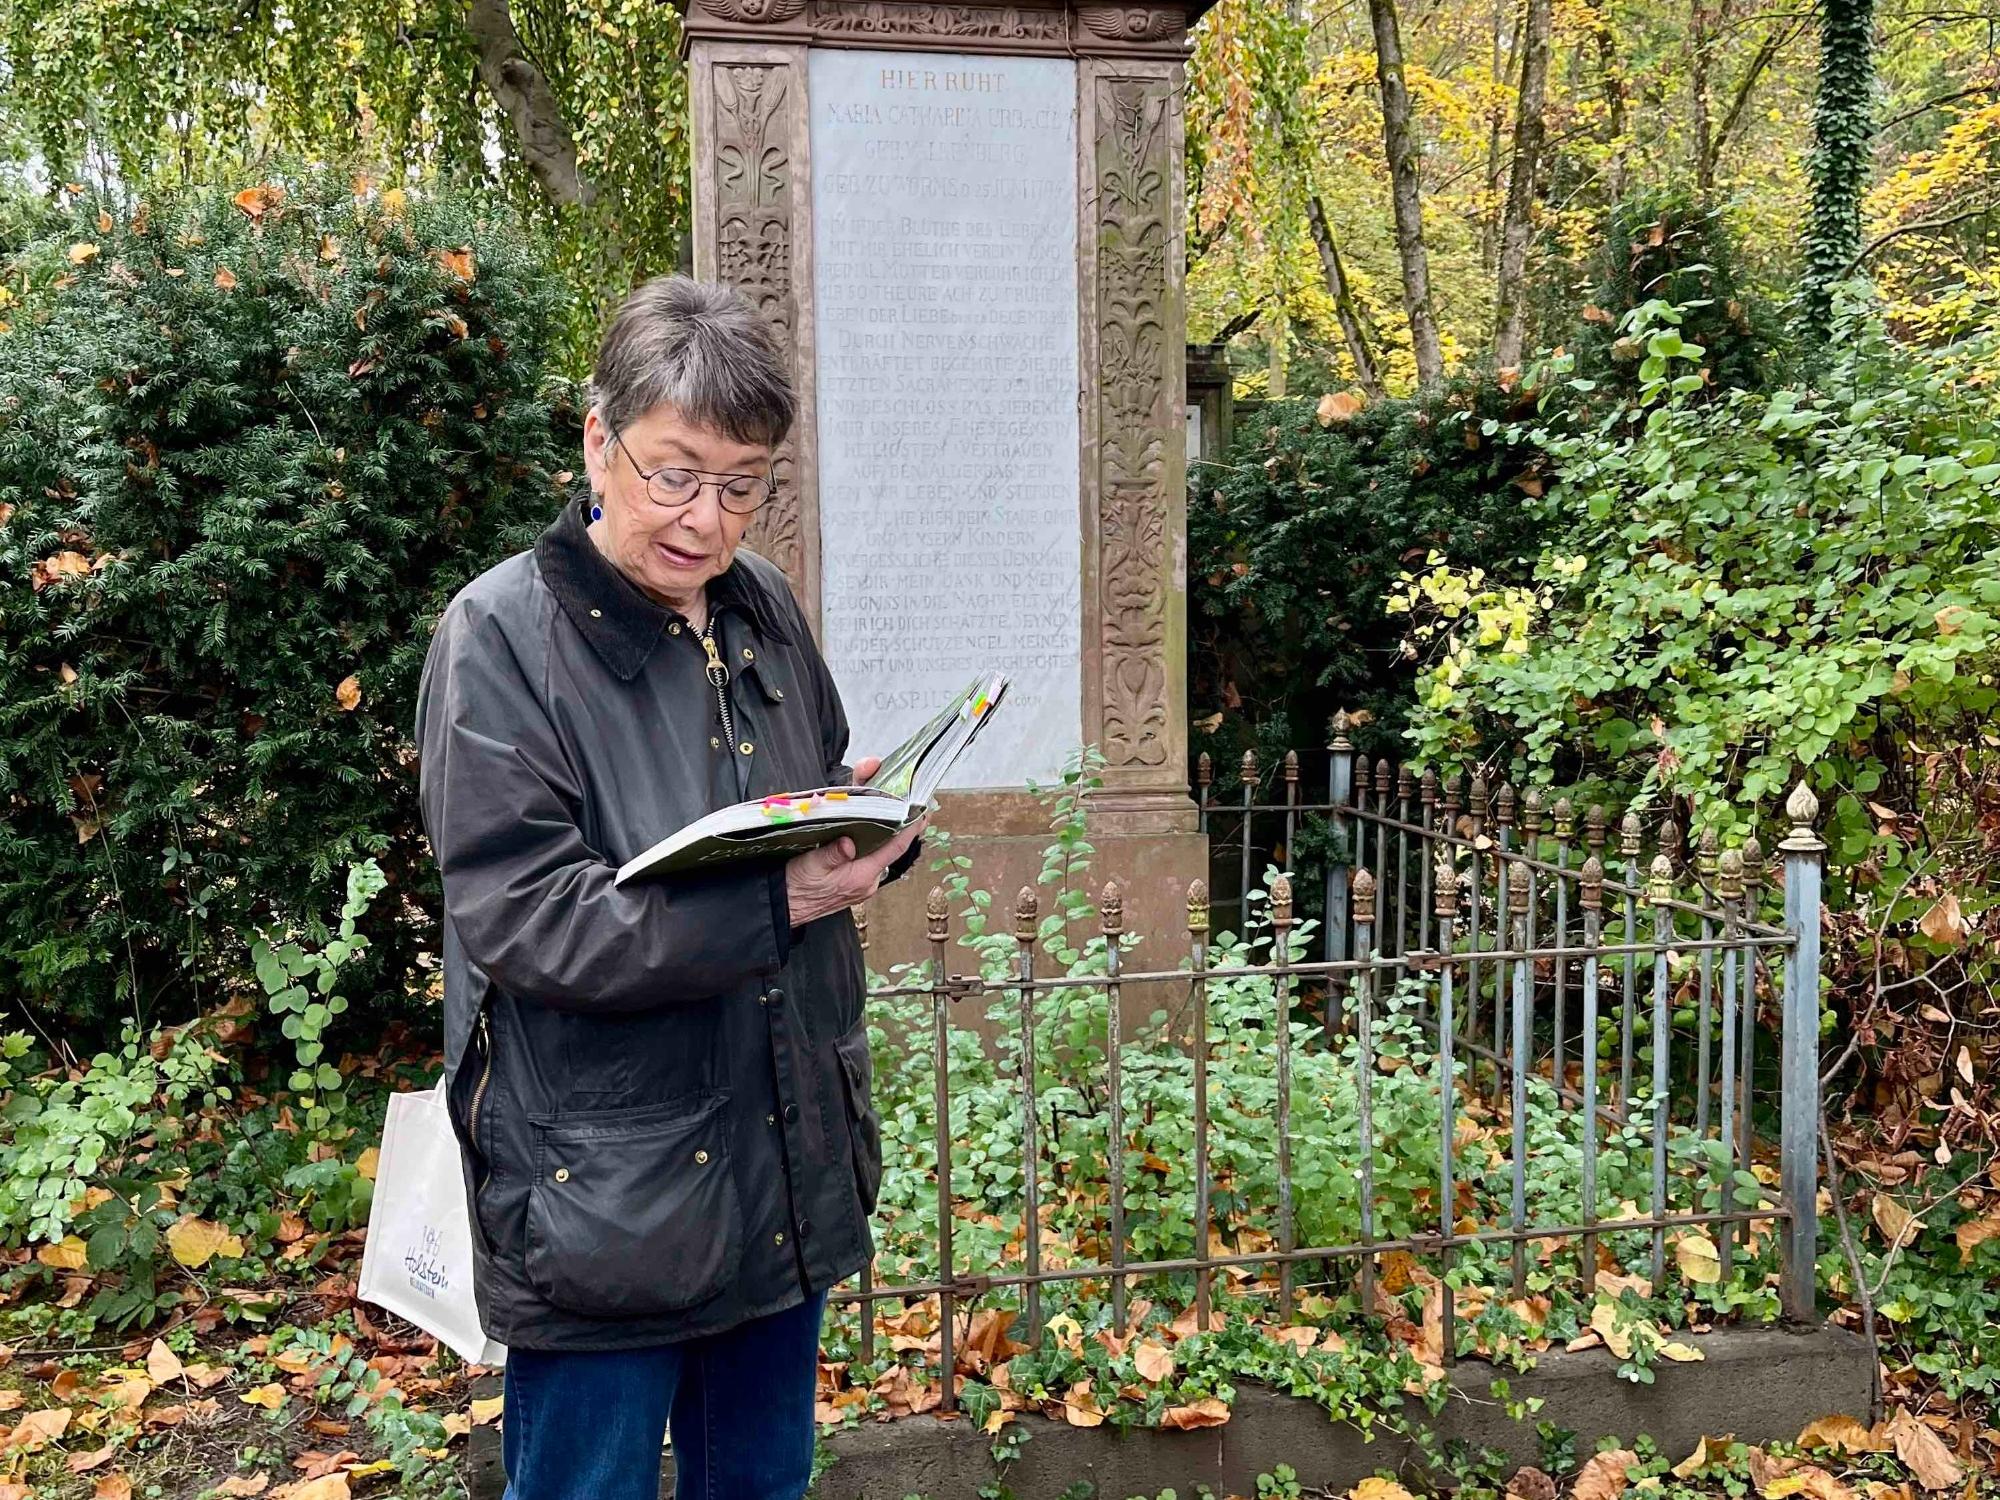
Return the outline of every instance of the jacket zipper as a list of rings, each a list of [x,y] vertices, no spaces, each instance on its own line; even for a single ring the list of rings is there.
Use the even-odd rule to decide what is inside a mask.
[[[481,1106],[492,1075],[492,1050],[487,1012],[482,1007],[478,1032],[483,1063],[469,1111],[469,1133],[475,1150],[479,1150],[478,1128]],[[491,1174],[489,1169],[480,1178],[476,1191],[482,1191]]]
[[[716,693],[719,712],[729,753],[736,754],[737,740],[725,689],[728,678],[728,671],[719,654],[714,639],[714,620],[711,616],[701,633],[700,638],[707,657],[706,674]]]

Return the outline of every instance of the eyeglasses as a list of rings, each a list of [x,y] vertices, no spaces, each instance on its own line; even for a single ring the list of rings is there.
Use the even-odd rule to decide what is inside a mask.
[[[770,499],[774,487],[768,478],[753,475],[703,472],[679,467],[664,467],[648,472],[640,469],[616,429],[612,429],[613,439],[644,484],[649,500],[658,507],[673,509],[691,503],[705,487],[715,487],[722,508],[734,514],[747,515],[754,513]]]

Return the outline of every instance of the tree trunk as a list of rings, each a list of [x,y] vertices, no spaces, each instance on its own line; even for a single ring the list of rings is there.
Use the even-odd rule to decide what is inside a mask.
[[[1595,37],[1606,108],[1605,137],[1610,150],[1610,157],[1607,169],[1607,198],[1612,205],[1621,202],[1625,196],[1628,170],[1626,131],[1627,86],[1618,64],[1615,39],[1608,19],[1600,17],[1595,28]]]
[[[1830,331],[1833,286],[1849,274],[1860,250],[1860,203],[1869,163],[1873,71],[1873,0],[1820,0],[1820,65],[1814,112],[1814,142],[1810,165],[1812,200],[1805,238],[1804,321],[1809,338],[1823,341]]]
[[[1391,180],[1393,217],[1403,276],[1403,298],[1419,382],[1426,386],[1442,378],[1443,367],[1439,336],[1430,300],[1427,252],[1423,237],[1419,173],[1411,103],[1405,76],[1395,0],[1368,0],[1377,55],[1386,158]]]
[[[479,75],[511,122],[524,163],[551,202],[560,206],[587,206],[595,200],[595,187],[579,169],[575,145],[555,94],[542,70],[529,58],[516,29],[507,0],[469,0],[468,25],[477,50]]]
[[[1380,398],[1384,392],[1346,277],[1336,242],[1320,196],[1314,192],[1308,199],[1310,227],[1320,260],[1327,290],[1333,302],[1350,358],[1355,367],[1357,384],[1372,398]]]
[[[1521,71],[1512,160],[1502,227],[1496,290],[1495,359],[1502,368],[1519,365],[1523,346],[1525,273],[1545,131],[1544,106],[1550,39],[1551,0],[1528,0],[1521,50]]]
[[[1690,12],[1689,65],[1695,185],[1697,200],[1704,209],[1711,206],[1714,184],[1715,153],[1712,136],[1710,71],[1712,58],[1711,43],[1714,26],[1704,0],[1692,0]]]

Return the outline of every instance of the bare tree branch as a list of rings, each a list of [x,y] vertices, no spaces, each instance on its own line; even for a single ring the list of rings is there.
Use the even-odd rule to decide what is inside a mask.
[[[1310,230],[1318,253],[1327,290],[1333,302],[1349,356],[1355,367],[1357,383],[1370,398],[1379,399],[1384,393],[1377,369],[1360,321],[1330,223],[1319,194],[1313,191],[1308,200]]]
[[[1963,211],[1953,214],[1930,219],[1913,221],[1887,230],[1865,245],[1845,269],[1843,275],[1851,275],[1871,256],[1895,240],[1904,236],[1938,230],[2000,210],[2000,200],[1989,199]]]
[[[525,165],[549,198],[559,205],[587,206],[595,200],[595,187],[579,169],[575,144],[547,76],[527,54],[515,26],[507,0],[469,0],[468,25],[477,49],[479,76],[511,121]]]

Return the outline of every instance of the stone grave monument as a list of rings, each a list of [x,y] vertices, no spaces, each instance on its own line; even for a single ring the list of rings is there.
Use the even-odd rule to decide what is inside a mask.
[[[1181,100],[1188,28],[1209,0],[1146,3],[932,4],[901,0],[683,0],[691,69],[697,276],[737,283],[763,311],[791,356],[802,417],[778,458],[777,489],[748,542],[787,571],[844,694],[857,756],[892,748],[981,667],[998,666],[1013,679],[1005,715],[957,769],[938,816],[995,900],[997,928],[1040,868],[1047,819],[1025,786],[1054,781],[1077,746],[1100,747],[1102,787],[1088,802],[1093,886],[1113,877],[1125,888],[1126,926],[1184,952],[1185,888],[1206,866],[1188,790],[1185,688],[1185,381]],[[936,878],[925,867],[871,903],[871,957],[877,965],[921,955],[923,895]]]

